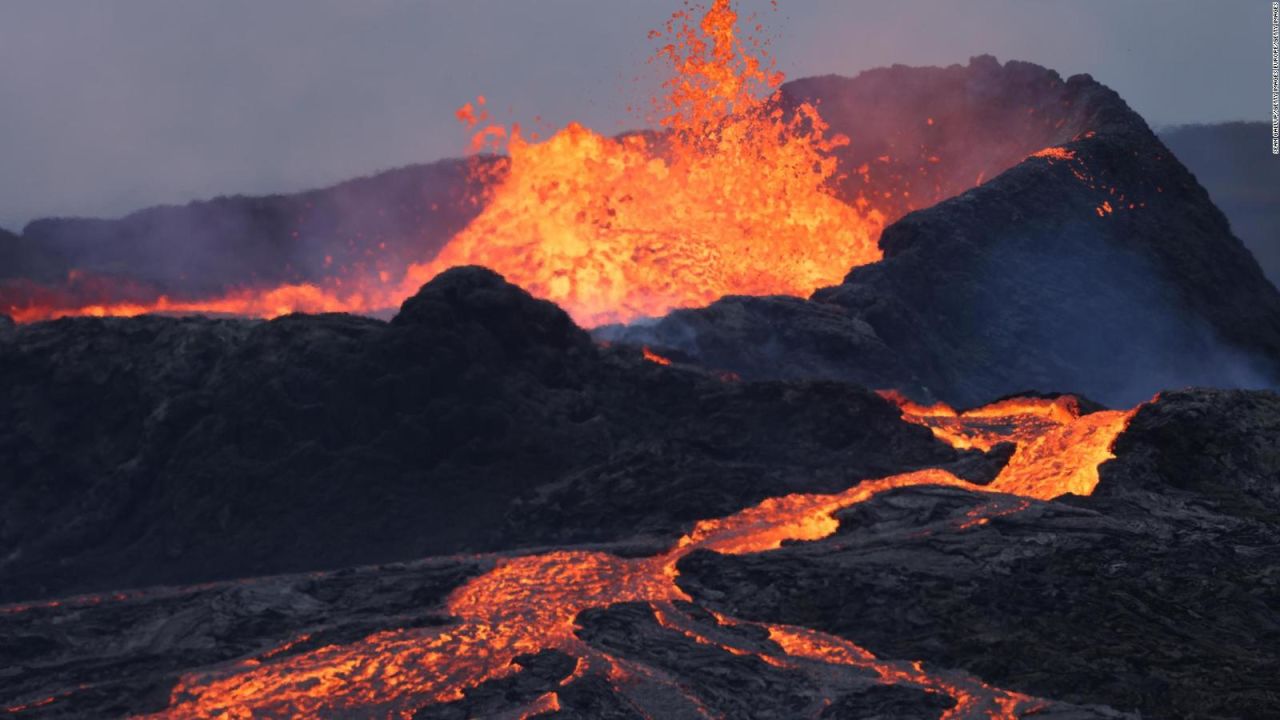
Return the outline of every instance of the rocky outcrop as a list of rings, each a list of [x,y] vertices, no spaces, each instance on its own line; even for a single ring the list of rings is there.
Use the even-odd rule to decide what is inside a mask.
[[[533,298],[485,269],[460,267],[424,286],[391,323],[342,315],[288,316],[270,322],[166,318],[66,319],[0,333],[0,457],[6,489],[0,508],[0,599],[10,600],[157,583],[187,582],[565,541],[608,540],[648,532],[670,538],[694,520],[733,511],[768,496],[801,489],[830,490],[857,476],[884,474],[961,458],[923,429],[899,423],[897,409],[863,389],[819,383],[736,384],[698,371],[647,363],[631,348],[600,349],[554,305]]]
[[[895,491],[841,513],[840,533],[824,540],[752,556],[692,555],[682,562],[680,584],[699,602],[717,611],[755,620],[798,624],[838,634],[887,657],[918,657],[941,667],[961,667],[998,686],[1071,702],[1100,703],[1152,717],[1266,718],[1280,712],[1270,684],[1280,667],[1280,578],[1272,554],[1280,543],[1277,426],[1280,421],[1280,397],[1270,393],[1189,391],[1169,394],[1140,411],[1116,444],[1117,459],[1102,465],[1100,489],[1092,496],[1039,504],[980,526],[965,525],[966,513],[986,500],[969,492],[942,488],[912,488]]]
[[[922,400],[939,398],[956,405],[973,405],[1010,392],[1070,388],[1111,405],[1131,405],[1165,388],[1198,384],[1231,387],[1273,386],[1280,375],[1280,297],[1199,184],[1115,93],[1084,75],[1062,81],[1054,72],[1028,65],[976,59],[966,68],[949,70],[952,83],[972,91],[1020,78],[1008,86],[1034,108],[1049,98],[1062,105],[1057,114],[1075,133],[1054,139],[1054,152],[1030,157],[978,187],[902,218],[882,233],[883,261],[854,269],[840,285],[819,290],[806,303],[792,299],[725,300],[703,309],[677,311],[653,324],[600,330],[603,338],[679,349],[690,359],[749,378],[823,377],[904,389]],[[937,69],[892,68],[894,76],[934,78]],[[879,70],[843,84],[879,84]]]
[[[1116,445],[1117,460],[1105,465],[1095,497],[1149,503],[1182,490],[1198,503],[1209,503],[1219,511],[1274,522],[1276,509],[1280,504],[1280,397],[1276,393],[1223,390],[1185,390],[1162,393],[1158,402],[1142,407]]]

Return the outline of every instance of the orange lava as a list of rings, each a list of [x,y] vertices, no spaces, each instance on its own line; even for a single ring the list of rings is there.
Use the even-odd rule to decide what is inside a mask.
[[[1082,416],[1078,399],[1068,394],[1053,398],[1015,398],[960,412],[944,404],[922,406],[893,391],[884,391],[880,394],[899,405],[905,420],[928,427],[939,438],[959,449],[976,448],[986,451],[1002,442],[1016,442],[1017,446],[1007,465],[991,486],[992,490],[1045,500],[1065,494],[1090,495],[1098,482],[1097,465],[1113,457],[1110,448],[1115,438],[1127,425],[1134,411],[1104,410]]]
[[[198,300],[181,300],[162,295],[152,301],[105,302],[82,305],[53,303],[12,306],[4,309],[16,322],[25,323],[61,317],[83,316],[92,317],[132,317],[147,314],[208,314],[271,318],[295,312],[343,312],[355,309],[370,311],[380,306],[382,294],[363,290],[342,292],[305,283],[284,285],[266,290],[240,289],[217,298]]]
[[[815,108],[806,104],[785,115],[770,101],[782,79],[759,40],[738,35],[739,18],[729,0],[715,0],[700,18],[691,8],[675,13],[665,28],[650,35],[661,44],[654,60],[671,68],[665,97],[655,101],[662,133],[607,137],[574,123],[539,143],[526,138],[519,128],[489,125],[483,97],[458,109],[457,118],[476,131],[475,146],[504,149],[509,157],[500,174],[484,164],[489,183],[483,211],[433,258],[409,265],[402,274],[261,289],[244,288],[215,299],[77,303],[54,300],[1,309],[22,323],[66,315],[134,315],[151,312],[210,313],[271,317],[293,312],[341,311],[368,313],[394,308],[439,272],[457,265],[484,264],[537,296],[555,301],[584,327],[658,315],[674,308],[703,305],[727,294],[804,294],[839,281],[853,267],[881,259],[878,238],[887,218],[862,198],[852,206],[832,196],[837,160],[827,152],[849,140],[827,136],[827,127]]]
[[[752,655],[779,667],[850,666],[872,670],[881,682],[903,684],[952,697],[957,703],[944,717],[1016,718],[1043,707],[1044,701],[992,687],[964,673],[926,671],[920,663],[884,660],[844,639],[800,627],[766,626],[772,643],[746,647],[702,631],[671,603],[689,599],[676,583],[678,561],[696,548],[729,554],[768,552],[788,541],[820,540],[838,529],[833,513],[895,488],[925,485],[956,487],[990,495],[991,500],[969,512],[957,527],[966,532],[987,525],[991,518],[1008,515],[1067,492],[1087,494],[1096,482],[1097,463],[1110,457],[1110,445],[1127,424],[1130,413],[1108,412],[1079,416],[1078,405],[1066,400],[1018,399],[962,413],[935,405],[931,415],[905,417],[925,425],[932,418],[949,418],[963,435],[965,422],[975,423],[974,436],[994,441],[999,427],[1009,428],[1003,438],[1019,444],[1011,462],[990,486],[975,486],[939,468],[862,481],[837,494],[795,494],[769,499],[731,516],[699,522],[666,553],[645,558],[625,558],[598,551],[567,550],[497,559],[494,568],[452,592],[445,607],[456,622],[446,627],[388,630],[347,645],[333,645],[264,663],[261,658],[281,655],[278,651],[184,676],[172,691],[170,707],[155,718],[229,718],[340,715],[407,717],[422,706],[460,699],[469,687],[519,671],[513,660],[519,655],[553,648],[580,658],[571,678],[594,672],[608,679],[616,691],[643,710],[645,693],[631,692],[640,685],[664,685],[697,709],[701,702],[660,670],[611,656],[578,638],[576,618],[584,610],[625,602],[649,602],[660,625],[738,655]],[[526,709],[525,716],[557,706],[558,696],[548,692]],[[744,622],[717,615],[722,625]]]
[[[654,352],[646,346],[642,348],[642,355],[645,360],[661,365],[667,366],[671,365],[671,360]]]
[[[1046,705],[1044,701],[1019,693],[995,688],[975,679],[962,676],[946,677],[927,673],[920,662],[884,662],[864,649],[846,640],[802,627],[768,624],[770,638],[780,646],[788,656],[826,664],[844,665],[873,670],[884,684],[907,684],[952,698],[956,704],[942,715],[940,720],[977,717],[1012,719],[1035,713]]]
[[[1030,157],[1050,159],[1053,160],[1072,160],[1076,157],[1074,152],[1065,148],[1059,147],[1048,147],[1031,154]]]
[[[574,123],[540,144],[525,141],[518,127],[497,135],[505,138],[511,166],[480,216],[428,263],[409,267],[408,284],[414,287],[453,265],[476,264],[490,267],[532,293],[560,304],[581,324],[588,326],[662,314],[673,308],[702,305],[728,294],[807,294],[821,286],[838,282],[851,267],[880,259],[877,241],[885,219],[878,211],[853,207],[835,198],[827,187],[835,174],[835,160],[825,152],[847,138],[825,139],[826,127],[814,107],[805,105],[790,119],[769,105],[767,96],[781,81],[753,42],[736,36],[737,16],[728,0],[717,0],[698,22],[689,11],[680,11],[656,37],[666,41],[657,57],[673,67],[662,125],[669,133],[656,140],[639,134],[610,139]]]

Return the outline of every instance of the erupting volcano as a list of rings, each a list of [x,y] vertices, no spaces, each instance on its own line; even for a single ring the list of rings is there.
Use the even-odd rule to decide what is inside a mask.
[[[716,0],[706,11],[682,10],[649,36],[661,44],[652,62],[668,69],[665,97],[652,101],[659,130],[607,137],[574,123],[543,140],[527,140],[518,125],[478,127],[474,147],[506,150],[504,157],[478,156],[471,165],[473,194],[464,201],[481,207],[480,213],[436,254],[398,268],[329,268],[315,281],[260,287],[245,278],[218,297],[199,296],[179,284],[151,298],[149,287],[73,268],[62,286],[19,284],[0,289],[0,310],[22,323],[67,315],[130,316],[146,313],[208,313],[272,318],[292,312],[385,313],[449,266],[475,264],[490,267],[538,296],[555,301],[586,327],[660,315],[674,308],[701,306],[725,295],[803,295],[839,281],[850,268],[879,260],[878,236],[886,223],[917,205],[909,190],[920,184],[919,200],[939,199],[966,186],[934,177],[939,158],[928,140],[902,148],[911,156],[897,159],[887,154],[841,169],[837,157],[852,140],[829,129],[814,101],[786,99],[779,90],[783,79],[760,38],[741,35],[740,18],[729,0]],[[489,119],[482,97],[457,112],[473,128]],[[916,119],[932,133],[933,117]]]
[[[829,151],[850,141],[842,136],[827,139],[827,127],[814,106],[805,103],[786,114],[777,102],[781,75],[769,69],[759,41],[738,38],[738,17],[727,0],[718,0],[699,21],[688,11],[679,12],[655,38],[666,41],[657,58],[672,69],[658,135],[637,133],[610,139],[574,124],[541,143],[525,142],[518,128],[487,127],[476,137],[506,137],[510,166],[482,214],[429,264],[412,266],[407,274],[412,288],[453,265],[476,264],[491,267],[537,296],[555,301],[586,327],[662,314],[673,308],[703,305],[725,294],[804,294],[838,280],[849,268],[879,259],[877,239],[886,217],[865,201],[850,206],[833,195],[836,162]]]
[[[215,207],[163,234],[170,220],[146,218],[119,232],[146,234],[137,259],[71,236],[67,248],[47,250],[69,265],[59,279],[52,268],[0,282],[0,311],[21,323],[74,315],[205,314],[270,318],[294,312],[346,312],[384,316],[445,268],[472,264],[490,267],[536,295],[557,302],[585,327],[660,316],[674,309],[700,307],[725,296],[803,296],[837,283],[852,269],[881,260],[881,230],[904,215],[961,193],[1028,159],[1074,160],[1064,143],[1092,136],[1098,118],[1057,79],[1008,68],[1009,86],[994,95],[984,80],[930,75],[886,79],[871,72],[846,88],[829,76],[784,83],[753,19],[748,33],[730,0],[716,0],[706,9],[686,8],[649,35],[659,46],[650,63],[665,72],[664,94],[650,101],[655,129],[607,137],[575,122],[543,139],[493,122],[483,96],[456,113],[474,133],[473,149],[501,151],[472,155],[462,177],[433,172],[417,199],[400,189],[401,205],[343,220],[341,200],[322,210],[314,194],[281,217],[263,216],[267,232],[280,232],[284,267],[222,258],[226,251],[210,248],[224,269],[214,272],[207,262],[175,273],[164,246],[185,241],[189,223],[224,222],[231,234],[253,230],[254,219],[220,218]],[[1098,195],[1090,212],[1145,208],[1145,200],[1124,196],[1124,188],[1100,186],[1080,161],[1072,171]],[[294,279],[267,283],[258,276]],[[135,265],[156,265],[134,275]]]
[[[0,243],[0,386],[0,634],[0,714],[26,718],[698,718],[1043,718],[1057,720],[1280,717],[1274,685],[1280,663],[1280,395],[1280,343],[1280,295],[1194,177],[1113,90],[1088,77],[983,55],[946,68],[898,66],[783,82],[758,23],[724,0],[680,10],[650,36],[664,81],[646,130],[609,137],[575,122],[544,137],[495,122],[485,96],[456,110],[473,137],[471,154],[291,196],[237,197],[141,211],[117,221],[44,219]]]

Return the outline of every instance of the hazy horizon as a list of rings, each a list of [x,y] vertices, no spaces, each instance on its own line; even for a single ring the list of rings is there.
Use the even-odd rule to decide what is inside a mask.
[[[115,217],[143,207],[232,194],[294,193],[395,167],[463,154],[468,140],[453,111],[478,94],[487,95],[500,120],[557,128],[574,119],[608,134],[642,124],[626,106],[643,104],[657,90],[646,31],[660,25],[679,3],[619,3],[564,0],[515,4],[492,0],[458,3],[381,0],[357,4],[329,0],[231,1],[214,4],[177,4],[160,0],[124,0],[108,5],[79,0],[44,0],[0,5],[0,60],[7,69],[0,82],[0,149],[0,226],[17,232],[28,220],[53,215]],[[783,2],[775,13],[761,0],[740,3],[744,14],[756,10],[787,78],[833,73],[847,76],[887,64],[950,65],[983,53],[1045,65],[1065,77],[1086,72],[1118,92],[1153,126],[1264,120],[1268,111],[1269,31],[1268,4],[1085,0],[1068,5],[1040,0],[985,0],[936,6],[922,2]]]

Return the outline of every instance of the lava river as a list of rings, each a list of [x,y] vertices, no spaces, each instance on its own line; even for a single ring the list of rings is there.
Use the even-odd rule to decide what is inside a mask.
[[[938,468],[861,481],[836,494],[796,494],[772,498],[730,516],[702,521],[665,553],[630,559],[599,551],[565,550],[498,559],[493,569],[453,591],[443,609],[456,620],[448,626],[381,631],[351,644],[332,645],[266,663],[252,658],[184,676],[172,691],[169,708],[153,717],[172,718],[337,716],[408,717],[424,706],[461,699],[469,688],[519,671],[515,657],[552,648],[579,659],[576,670],[561,685],[590,673],[605,677],[618,694],[646,717],[709,717],[694,692],[662,670],[610,654],[578,637],[576,619],[584,610],[628,602],[649,603],[659,623],[698,642],[806,674],[827,688],[834,673],[871,671],[882,683],[903,685],[951,697],[955,703],[944,718],[1016,718],[1046,706],[1047,701],[990,686],[962,672],[926,669],[918,662],[882,659],[844,639],[801,627],[760,624],[769,641],[752,644],[731,635],[702,631],[677,602],[691,600],[677,584],[679,560],[696,549],[732,554],[769,552],[787,541],[812,541],[833,533],[839,524],[832,513],[898,487],[939,484],[989,494],[991,499],[960,520],[948,520],[958,532],[976,532],[993,517],[1013,513],[1066,493],[1089,494],[1097,482],[1097,464],[1110,458],[1112,441],[1126,427],[1132,411],[1104,411],[1082,415],[1074,398],[1012,400],[960,414],[944,406],[925,408],[900,401],[905,420],[932,427],[937,435],[961,447],[1016,441],[1018,450],[991,485],[976,486]],[[551,691],[522,710],[525,717],[559,707],[558,697]],[[720,626],[755,624],[717,615]],[[822,698],[816,698],[808,714],[821,712]]]

